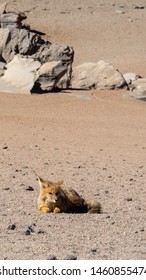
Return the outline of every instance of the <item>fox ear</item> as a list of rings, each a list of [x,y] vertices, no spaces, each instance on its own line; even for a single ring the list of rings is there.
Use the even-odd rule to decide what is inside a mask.
[[[41,178],[38,176],[37,177],[39,182],[40,188],[45,188],[46,182],[47,181],[45,181]]]
[[[60,181],[59,181],[55,183],[57,187],[61,186],[62,185],[64,181],[62,180]]]

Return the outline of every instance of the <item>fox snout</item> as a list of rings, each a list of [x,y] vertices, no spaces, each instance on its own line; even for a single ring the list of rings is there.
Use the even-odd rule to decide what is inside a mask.
[[[53,198],[49,197],[48,199],[47,197],[47,201],[53,203],[57,203],[58,202],[58,198]]]
[[[56,203],[59,202],[59,197],[55,194],[51,194],[47,197],[47,201],[52,203]]]

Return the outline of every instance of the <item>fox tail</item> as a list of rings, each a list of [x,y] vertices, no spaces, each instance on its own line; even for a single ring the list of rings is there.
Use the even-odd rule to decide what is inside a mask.
[[[92,213],[102,213],[101,204],[98,202],[91,200],[85,200],[84,203],[85,207],[86,205],[87,211],[87,212]]]

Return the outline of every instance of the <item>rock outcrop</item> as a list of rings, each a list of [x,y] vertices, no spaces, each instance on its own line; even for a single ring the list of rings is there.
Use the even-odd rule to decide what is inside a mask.
[[[72,65],[74,57],[74,52],[73,48],[66,45],[53,44],[41,37],[42,33],[37,31],[31,30],[29,26],[22,23],[28,17],[23,13],[6,12],[7,3],[5,3],[0,6],[0,92],[27,93],[27,94],[36,93],[40,93],[53,91],[57,87],[61,88],[84,89],[116,89],[126,87],[130,90],[130,96],[139,99],[146,99],[146,79],[142,78],[138,75],[134,73],[127,73],[123,75],[109,63],[101,60],[96,63],[88,62],[73,68],[72,71]]]
[[[6,13],[6,3],[0,7],[0,91],[3,91],[3,87],[5,82],[5,87],[7,91],[11,92],[11,88],[9,87],[13,79],[13,91],[16,92],[21,91],[29,93],[35,88],[39,87],[37,92],[50,91],[54,90],[54,88],[59,80],[65,75],[66,87],[69,87],[70,83],[72,70],[72,66],[74,54],[73,48],[66,45],[53,44],[48,41],[44,40],[41,36],[39,32],[32,31],[29,27],[22,24],[22,21],[27,18],[24,13]],[[37,67],[30,71],[30,65],[37,63]],[[24,73],[22,74],[23,70],[20,63],[22,67],[22,60],[27,67],[24,67]],[[21,68],[20,75],[18,71],[19,67]],[[24,84],[22,81],[22,76],[25,80]],[[21,76],[19,79],[16,76]],[[19,85],[18,79],[21,83]],[[27,76],[26,80],[24,76]]]

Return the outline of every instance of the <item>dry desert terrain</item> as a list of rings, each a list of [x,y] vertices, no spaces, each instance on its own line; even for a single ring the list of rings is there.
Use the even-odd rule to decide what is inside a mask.
[[[101,90],[94,90],[88,91],[67,89],[62,92],[38,95],[31,95],[0,93],[0,180],[1,184],[0,207],[0,259],[47,259],[49,255],[55,255],[58,259],[62,259],[67,255],[73,255],[80,259],[146,259],[146,117],[146,103],[129,97],[129,92],[125,89],[113,91]],[[27,22],[32,29],[42,31],[50,42],[65,43],[74,48],[75,54],[74,66],[87,61],[96,62],[101,59],[110,62],[123,73],[134,72],[146,78],[146,38],[145,34],[146,26],[146,4],[144,0],[112,0],[74,0],[70,1],[60,0],[29,0],[9,1],[7,10],[25,12],[27,16]],[[43,178],[54,181],[64,179],[64,186],[73,188],[84,197],[97,199],[102,204],[102,214],[43,214],[37,210],[36,205],[39,189],[37,178],[37,174]],[[25,230],[29,225],[33,231],[30,235],[25,235]],[[0,4],[6,2],[1,0]]]

